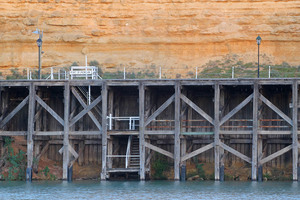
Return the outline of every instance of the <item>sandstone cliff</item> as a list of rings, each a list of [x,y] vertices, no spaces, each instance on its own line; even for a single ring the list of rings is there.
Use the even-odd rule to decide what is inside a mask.
[[[15,67],[36,67],[38,62],[36,41],[38,36],[32,33],[37,28],[44,31],[42,67],[59,66],[68,66],[75,61],[83,65],[86,54],[89,60],[96,60],[103,65],[103,71],[112,70],[117,70],[120,65],[127,66],[128,70],[139,70],[151,65],[161,66],[173,77],[177,74],[185,74],[189,71],[193,71],[195,67],[199,67],[211,60],[219,59],[232,54],[238,55],[240,60],[247,62],[257,62],[257,47],[255,39],[258,34],[262,36],[261,53],[265,55],[267,64],[278,64],[284,61],[294,65],[299,65],[300,61],[300,1],[294,0],[285,0],[281,1],[273,0],[0,0],[0,69]]]

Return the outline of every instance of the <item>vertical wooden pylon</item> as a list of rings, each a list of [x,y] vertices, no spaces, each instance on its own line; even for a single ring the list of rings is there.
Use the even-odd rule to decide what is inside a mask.
[[[295,79],[293,82],[292,91],[292,99],[293,113],[292,111],[293,119],[292,138],[293,143],[292,147],[293,163],[293,180],[296,181],[298,180],[298,125],[297,121],[298,109],[298,83]]]
[[[220,180],[220,144],[219,133],[220,129],[219,122],[219,117],[220,113],[219,110],[220,92],[220,87],[218,82],[215,83],[214,100],[214,143],[215,169],[215,179],[216,181]]]
[[[140,83],[139,88],[139,119],[140,117],[139,126],[139,145],[140,163],[140,180],[145,180],[145,134],[144,136],[145,130],[144,122],[145,118],[145,88],[143,83]]]
[[[70,87],[69,82],[65,82],[64,87],[64,129],[63,148],[63,180],[69,180],[68,177],[69,158],[69,114],[70,96]]]
[[[101,176],[101,180],[106,180],[107,170],[107,118],[107,84],[104,80],[102,83],[102,167]]]
[[[180,100],[181,90],[181,86],[179,81],[176,81],[175,86],[175,125],[174,144],[174,180],[179,180],[180,176]]]
[[[225,165],[224,167],[225,161],[225,153],[223,148],[221,147],[219,147],[220,155],[220,172],[219,179],[220,181],[224,181],[225,179]],[[219,113],[219,119],[221,116],[222,118],[224,113],[225,107],[225,92],[223,88],[220,88],[220,93],[219,108],[220,112],[219,110],[220,115]],[[218,140],[222,142],[222,138],[220,136]]]
[[[35,106],[35,86],[32,82],[29,87],[29,97],[28,116],[28,123],[27,142],[27,162],[26,177],[26,181],[32,182],[32,173],[33,155],[33,146],[34,146],[33,142],[34,124]]]
[[[257,179],[257,170],[258,164],[257,166],[258,160],[258,83],[256,82],[254,82],[253,91],[253,117],[252,142],[252,173],[251,171],[252,177],[252,181],[256,181]]]

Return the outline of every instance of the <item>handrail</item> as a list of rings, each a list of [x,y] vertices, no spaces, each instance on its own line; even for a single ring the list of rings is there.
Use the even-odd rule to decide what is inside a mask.
[[[127,147],[126,155],[125,168],[128,168],[129,166],[130,152],[130,150],[132,137],[131,134],[128,138],[128,142]]]

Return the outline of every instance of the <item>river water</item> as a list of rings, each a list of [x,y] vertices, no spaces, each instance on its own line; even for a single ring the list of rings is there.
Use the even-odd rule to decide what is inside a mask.
[[[225,182],[204,181],[198,182],[154,181],[138,182],[140,181],[108,181],[104,182],[96,181],[75,181],[71,183],[61,181],[53,182],[36,181],[31,183],[19,182],[0,182],[0,199],[6,200],[23,199],[41,199],[45,200],[52,199],[57,199],[61,200],[70,199],[106,199],[104,200],[113,199],[128,199],[132,200],[137,199],[153,199],[157,200],[168,199],[186,199],[190,200],[197,199],[228,199],[232,200],[237,199],[270,199],[274,200],[279,199],[300,199],[300,182]]]

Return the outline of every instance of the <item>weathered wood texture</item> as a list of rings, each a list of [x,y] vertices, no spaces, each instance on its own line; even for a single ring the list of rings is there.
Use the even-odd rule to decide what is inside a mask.
[[[63,163],[64,169],[70,162],[57,152],[70,141],[74,150],[78,156],[77,160],[72,160],[72,165],[77,162],[79,166],[88,165],[93,163],[102,164],[102,180],[107,178],[106,168],[111,166],[107,161],[106,155],[123,152],[126,145],[127,135],[140,134],[140,165],[144,166],[152,156],[146,156],[143,145],[144,135],[148,142],[144,144],[148,153],[156,151],[168,156],[168,162],[174,163],[174,179],[179,178],[179,162],[215,163],[216,180],[220,179],[218,170],[223,163],[222,159],[226,154],[225,167],[240,162],[251,162],[252,168],[251,172],[253,181],[257,179],[257,170],[258,166],[283,168],[293,163],[293,179],[297,180],[298,154],[298,97],[298,80],[248,80],[234,81],[226,80],[202,82],[196,83],[192,81],[184,80],[154,82],[150,80],[142,81],[113,81],[93,82],[92,95],[95,100],[90,106],[85,102],[75,89],[76,83],[66,81],[59,85],[35,83],[37,91],[34,97],[37,101],[32,123],[30,117],[30,92],[21,84],[16,87],[3,86],[1,91],[0,104],[0,136],[26,135],[33,123],[37,127],[32,130],[32,141],[49,141],[49,148],[46,153],[48,158]],[[107,117],[108,113],[114,116],[141,116],[144,120],[139,121],[140,130],[128,131],[128,122],[120,121],[113,123],[114,132],[107,131]],[[180,152],[180,138],[181,133],[186,139],[186,153]],[[67,105],[63,103],[66,97],[63,84],[69,84],[73,85],[68,89],[69,95]],[[122,166],[122,159],[113,158],[114,167]],[[140,167],[140,179],[145,178],[146,168]],[[112,149],[106,145],[108,136],[112,142]],[[66,125],[70,120],[72,126],[67,130]],[[101,112],[96,112],[96,106],[101,107]],[[105,84],[109,84],[109,94]],[[220,148],[226,150],[224,155]],[[222,98],[219,96],[222,90]],[[29,141],[27,148],[31,145]]]

